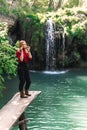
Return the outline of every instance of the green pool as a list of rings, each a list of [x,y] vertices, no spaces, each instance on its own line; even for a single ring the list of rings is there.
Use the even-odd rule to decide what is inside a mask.
[[[38,90],[43,92],[31,103],[31,104],[27,109],[25,114],[28,119],[29,117],[29,123],[28,121],[27,126],[28,130],[87,130],[87,71],[86,69],[82,70],[79,69],[77,70],[61,71],[61,72],[50,74],[52,73],[36,72],[32,72],[30,73],[32,81],[31,90]],[[0,107],[1,107],[13,96],[16,91],[17,93],[18,79],[17,77],[13,79],[5,82],[6,88],[3,93],[3,97],[0,100]],[[14,127],[13,130],[17,130],[18,128],[19,127]]]

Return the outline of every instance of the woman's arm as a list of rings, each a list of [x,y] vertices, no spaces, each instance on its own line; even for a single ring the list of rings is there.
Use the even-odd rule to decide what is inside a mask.
[[[29,58],[30,59],[32,59],[32,55],[30,50],[30,46],[28,46],[27,50]]]
[[[30,51],[28,51],[29,59],[32,59],[32,55]]]
[[[20,53],[21,53],[20,56],[20,61],[23,61],[24,57],[23,54],[23,50],[21,50]]]
[[[23,61],[24,58],[23,53],[23,47],[22,47],[18,49],[19,54],[20,54],[18,57],[20,61]]]

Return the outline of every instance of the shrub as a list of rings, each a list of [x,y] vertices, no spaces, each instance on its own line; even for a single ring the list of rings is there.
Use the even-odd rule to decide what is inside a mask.
[[[7,35],[8,27],[7,29],[7,24],[5,23],[0,23],[0,93],[3,88],[4,76],[3,74],[6,74],[9,79],[11,75],[16,75],[16,70],[17,62],[15,54],[16,48],[16,47],[9,44],[9,41]]]

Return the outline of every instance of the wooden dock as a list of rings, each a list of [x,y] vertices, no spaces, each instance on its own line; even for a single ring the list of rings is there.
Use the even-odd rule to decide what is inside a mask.
[[[31,102],[42,92],[40,91],[30,91],[31,96],[30,96],[27,98],[20,98],[20,97],[19,93],[16,93],[12,99],[0,110],[0,130],[11,130],[14,125],[17,121],[21,115],[26,109]]]

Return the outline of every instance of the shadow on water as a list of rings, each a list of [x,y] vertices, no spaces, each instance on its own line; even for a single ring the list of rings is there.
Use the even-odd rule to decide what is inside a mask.
[[[28,122],[27,126],[29,130],[87,130],[87,70],[70,70],[65,73],[61,74],[51,74],[40,72],[30,72],[32,82],[30,90],[38,90],[43,92],[31,103],[31,105],[27,108],[26,113],[26,117],[29,118],[30,121]],[[0,101],[1,103],[0,104],[4,105],[13,95],[17,90],[18,82],[18,78],[15,78],[5,83],[6,85],[6,89],[3,93],[3,99],[2,97]],[[14,127],[13,130],[17,130],[17,127]]]

